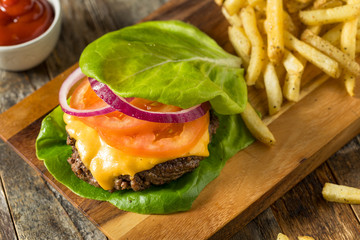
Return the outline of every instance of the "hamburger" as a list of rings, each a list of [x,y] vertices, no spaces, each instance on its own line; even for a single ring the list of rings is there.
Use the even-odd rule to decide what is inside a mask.
[[[62,98],[61,102],[64,112],[64,120],[66,124],[67,138],[67,144],[71,146],[73,152],[68,161],[71,165],[72,170],[76,176],[92,185],[111,191],[130,189],[137,191],[146,189],[153,185],[161,185],[176,179],[198,167],[200,161],[209,155],[207,146],[210,141],[210,136],[216,132],[217,124],[216,117],[212,117],[209,123],[208,104],[200,105],[200,109],[194,108],[184,113],[180,108],[148,100],[136,98],[128,100],[131,105],[143,110],[147,113],[156,112],[159,116],[151,116],[145,120],[141,120],[118,111],[92,116],[78,117],[79,112],[73,112],[71,108],[78,110],[100,108],[107,105],[92,89],[89,81],[86,78],[74,92],[70,101],[69,107]],[[168,116],[173,112],[173,118],[168,121],[159,118]],[[192,115],[190,119],[183,115]],[[93,115],[90,109],[87,114]],[[137,112],[131,112],[136,116]],[[151,117],[155,119],[148,121]],[[67,85],[66,81],[63,86]]]
[[[218,176],[226,161],[243,148],[255,141],[242,121],[240,114],[247,104],[247,91],[240,59],[224,51],[215,41],[195,27],[180,21],[152,21],[138,24],[104,35],[87,46],[81,55],[78,69],[73,72],[62,85],[59,95],[61,108],[57,108],[44,118],[36,143],[37,157],[43,161],[48,170],[57,180],[82,197],[104,201],[108,201],[123,210],[148,214],[162,214],[188,210],[197,196],[208,183]],[[81,82],[71,96],[68,93],[74,84]]]

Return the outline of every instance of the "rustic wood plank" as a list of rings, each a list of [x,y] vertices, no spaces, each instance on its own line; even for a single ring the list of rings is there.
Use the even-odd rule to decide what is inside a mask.
[[[316,239],[335,239],[339,240],[344,239],[360,239],[360,224],[355,218],[352,210],[349,205],[343,204],[332,204],[325,201],[322,197],[321,191],[324,183],[334,181],[332,174],[326,164],[324,164],[311,174],[300,183],[272,205],[272,208],[281,228],[286,235],[293,239],[300,235],[306,235],[314,237]]]
[[[282,231],[276,220],[275,216],[274,216],[272,211],[271,208],[269,208],[263,212],[232,237],[231,236],[231,240],[254,240],[273,239],[275,240],[278,234]]]
[[[29,83],[26,78],[26,76],[21,74],[19,75],[15,73],[11,72],[6,72],[2,70],[0,70],[0,87],[1,85],[0,92],[0,113],[5,111],[6,110],[10,107],[14,105],[27,96],[31,94],[34,90],[32,87],[28,87]]]
[[[47,185],[54,194],[56,198],[69,216],[71,220],[74,224],[83,239],[87,239],[91,240],[94,239],[99,240],[103,240],[107,239],[105,235],[92,223],[88,220],[84,214],[76,208],[68,201],[64,198],[64,196],[54,189],[51,185],[47,183]]]
[[[0,239],[17,239],[16,233],[14,227],[7,202],[7,201],[4,189],[1,174],[0,177]]]
[[[4,186],[18,237],[22,239],[81,239],[81,235],[73,224],[64,210],[43,182],[27,164],[26,164],[7,146],[3,142],[0,145],[0,158],[2,161],[0,168],[2,175]]]
[[[0,123],[1,129],[1,133],[0,137],[6,142],[10,137],[14,135],[19,131],[27,126],[46,113],[57,105],[58,105],[58,90],[64,80],[65,76],[71,73],[76,66],[74,66],[61,74],[52,81],[46,84],[40,89],[26,98],[18,104],[12,107],[5,112],[1,114]],[[20,90],[21,89],[26,89],[26,86],[21,86]],[[9,104],[13,104],[7,101],[6,106]]]
[[[350,143],[345,146],[329,159],[329,161],[327,162],[335,177],[336,183],[349,186],[360,188],[360,177],[359,173],[360,165],[360,136],[355,137]],[[360,222],[360,205],[351,205],[352,208],[359,222]],[[335,203],[328,203],[334,205],[338,205]]]

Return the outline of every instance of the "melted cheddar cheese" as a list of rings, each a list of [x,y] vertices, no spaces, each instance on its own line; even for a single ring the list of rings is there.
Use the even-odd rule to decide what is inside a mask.
[[[75,117],[64,113],[64,120],[66,124],[66,130],[70,137],[76,139],[76,147],[83,163],[90,171],[101,187],[106,190],[109,190],[113,188],[114,180],[118,175],[130,175],[132,178],[136,173],[153,168],[157,164],[165,162],[171,159],[163,158],[153,158],[133,156],[127,154],[109,145],[103,141],[95,129],[88,126]],[[198,156],[209,156],[208,148],[209,138],[209,132],[205,131],[203,135],[198,142],[189,152],[177,157],[183,157],[195,155]]]

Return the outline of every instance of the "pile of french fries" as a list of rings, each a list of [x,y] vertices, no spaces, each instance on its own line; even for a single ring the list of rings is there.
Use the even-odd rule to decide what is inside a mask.
[[[289,237],[284,234],[280,233],[279,233],[276,240],[290,240]],[[298,236],[297,239],[300,240],[313,240],[315,239],[309,236]]]
[[[230,25],[228,30],[229,38],[237,54],[242,58],[245,70],[245,79],[248,86],[254,86],[260,89],[264,89],[267,95],[269,115],[274,115],[279,112],[284,102],[298,102],[302,96],[302,90],[305,80],[309,80],[309,75],[313,76],[322,73],[323,80],[330,78],[338,78],[344,81],[345,89],[353,97],[356,79],[360,74],[360,65],[355,61],[356,54],[360,52],[360,41],[356,41],[360,36],[360,25],[358,21],[360,14],[360,0],[229,0],[214,0],[218,5],[222,7],[222,11]]]

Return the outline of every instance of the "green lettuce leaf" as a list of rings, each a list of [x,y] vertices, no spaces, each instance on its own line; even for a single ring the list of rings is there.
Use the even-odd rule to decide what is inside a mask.
[[[86,75],[106,84],[117,94],[124,97],[138,97],[187,108],[210,100],[213,109],[220,114],[236,114],[242,112],[245,107],[247,100],[246,84],[243,79],[243,70],[239,68],[241,63],[240,58],[232,55],[223,50],[215,41],[195,27],[180,21],[153,21],[139,24],[106,34],[88,45],[83,52],[79,62],[82,72]]]
[[[72,171],[67,159],[72,153],[71,147],[66,144],[67,135],[65,129],[65,124],[63,121],[63,113],[60,107],[58,107],[43,119],[41,129],[36,141],[36,152],[39,159],[44,161],[44,163],[49,172],[61,183],[80,196],[86,198],[104,201],[108,201],[120,209],[128,211],[146,214],[166,214],[174,212],[189,210],[193,202],[207,184],[218,176],[226,161],[239,151],[252,143],[253,139],[251,135],[248,131],[239,115],[224,115],[216,114],[220,124],[209,145],[210,156],[200,162],[200,166],[192,172],[186,174],[177,180],[161,186],[154,186],[144,191],[139,192],[135,192],[131,190],[119,191],[111,193],[100,188],[95,187],[77,178]]]

